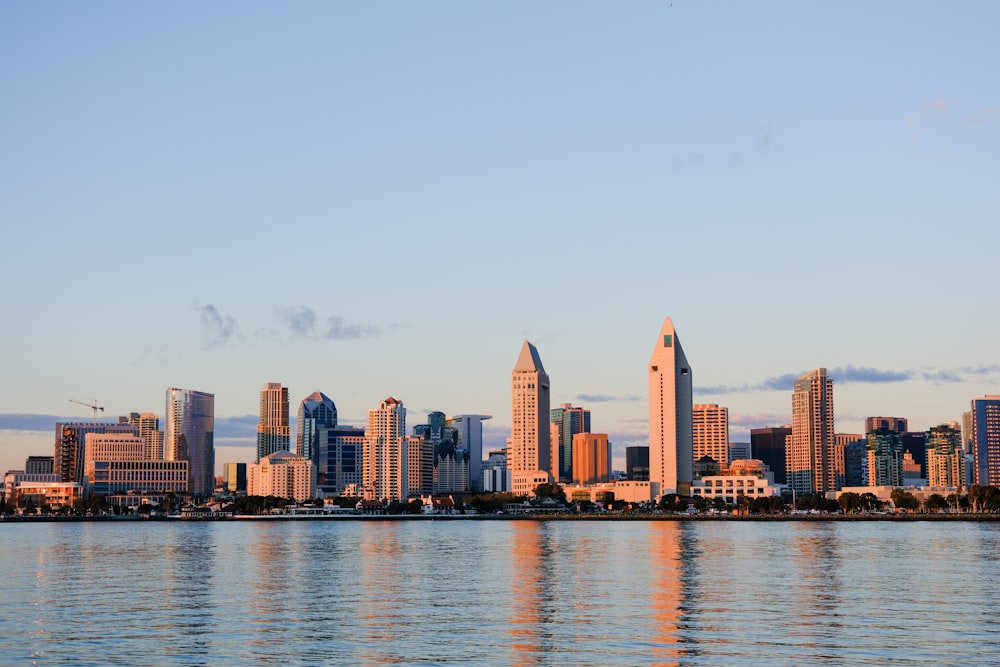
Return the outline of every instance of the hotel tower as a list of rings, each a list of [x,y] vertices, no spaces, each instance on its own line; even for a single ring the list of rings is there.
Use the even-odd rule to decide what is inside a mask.
[[[671,320],[668,316],[664,322],[657,339],[648,368],[649,380],[649,467],[651,499],[656,502],[662,495],[674,493],[689,494],[693,473],[692,395],[692,381],[691,370]]]
[[[833,382],[829,379],[825,368],[818,368],[803,375],[795,382],[792,398],[792,425],[786,452],[786,467],[787,481],[796,493],[823,493],[836,489],[836,480],[834,464],[834,419]]]
[[[513,493],[530,496],[538,484],[550,482],[551,468],[550,411],[550,390],[549,379],[545,371],[536,348],[529,342],[525,341],[512,374],[512,435],[508,451],[508,468],[512,474]]]

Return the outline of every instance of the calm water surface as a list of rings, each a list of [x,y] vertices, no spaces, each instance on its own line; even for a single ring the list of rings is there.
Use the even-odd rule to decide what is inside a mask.
[[[0,524],[0,664],[75,665],[900,665],[1000,665],[1000,525],[973,523],[733,522],[311,521],[307,522],[180,522]]]

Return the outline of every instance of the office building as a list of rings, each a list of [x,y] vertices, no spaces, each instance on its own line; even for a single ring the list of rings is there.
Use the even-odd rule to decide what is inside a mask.
[[[900,441],[900,434],[896,431],[886,428],[880,428],[875,431],[866,434],[867,444],[867,460],[868,486],[884,486],[901,487],[905,485],[905,481],[903,466],[903,452]]]
[[[835,434],[835,451],[837,488],[866,486],[867,482],[867,437],[862,434]]]
[[[363,454],[363,497],[368,500],[390,501],[406,499],[409,494],[408,482],[409,478],[408,445],[405,433],[405,408],[402,402],[391,396],[381,402],[378,408],[369,411]]]
[[[337,410],[333,401],[320,391],[315,391],[300,402],[297,422],[296,453],[318,464],[318,454],[320,431],[321,426],[329,429],[337,427]]]
[[[55,424],[55,438],[53,464],[53,474],[57,475],[59,480],[63,482],[76,482],[82,489],[85,479],[85,439],[87,434],[96,433],[104,433],[137,434],[136,428],[131,425],[118,423],[74,422],[65,423],[61,422]]]
[[[695,404],[692,408],[692,439],[693,457],[695,461],[707,456],[717,462],[722,469],[729,465],[729,435],[728,408],[713,404]]]
[[[736,504],[740,498],[744,497],[751,501],[757,498],[781,496],[782,486],[774,483],[772,474],[761,460],[734,460],[732,464],[716,475],[706,476],[694,481],[691,496],[704,498],[709,501],[719,498],[730,504]]]
[[[263,457],[259,463],[250,464],[247,469],[248,496],[272,496],[302,502],[312,499],[315,495],[315,467],[312,461],[287,451],[273,453]]]
[[[572,457],[573,483],[581,486],[609,482],[611,469],[611,445],[606,434],[579,433],[573,436],[572,447]]]
[[[545,371],[536,348],[525,340],[512,374],[512,434],[507,454],[507,466],[512,474],[514,493],[531,496],[538,484],[550,482],[551,466],[550,392],[549,378]]]
[[[469,471],[469,489],[473,492],[483,491],[482,484],[483,448],[483,422],[492,418],[490,415],[462,414],[446,418],[445,425],[454,428],[457,434],[457,448],[465,451],[468,457]]]
[[[795,383],[792,398],[792,429],[786,450],[786,469],[787,483],[798,494],[823,493],[834,490],[836,485],[834,459],[834,417],[833,382],[829,379],[825,368],[819,368],[802,375]]]
[[[730,441],[728,450],[729,454],[729,462],[740,460],[749,460],[753,458],[751,444],[748,442],[738,443]]]
[[[783,485],[787,483],[786,468],[786,443],[791,434],[791,426],[782,426],[751,429],[751,450],[754,458],[763,462],[771,470],[775,484]]]
[[[590,411],[581,407],[574,407],[567,402],[550,411],[550,420],[553,426],[551,433],[553,460],[551,461],[553,477],[559,481],[567,481],[575,478],[572,469],[573,453],[573,437],[580,433],[589,433],[591,428],[591,418]]]
[[[223,465],[223,482],[225,490],[230,494],[247,493],[247,463],[231,462]]]
[[[365,429],[338,424],[336,427],[318,426],[316,459],[317,467],[317,489],[326,496],[354,495],[363,484],[363,457],[365,438]]]
[[[54,457],[50,456],[28,456],[25,463],[25,472],[32,475],[43,474],[54,475]]]
[[[152,459],[147,456],[147,439],[132,433],[90,433],[86,435],[85,482],[85,496],[95,495],[104,496],[110,505],[138,505],[143,499],[161,501],[168,493],[183,494],[188,491],[189,463],[185,460],[174,460]]]
[[[869,417],[865,419],[865,433],[870,433],[878,431],[882,429],[889,430],[901,434],[908,430],[908,419],[899,417]]]
[[[952,423],[931,427],[926,434],[927,476],[928,486],[938,488],[950,488],[959,489],[968,485],[965,476],[965,456],[962,441],[962,434],[957,424]]]
[[[214,471],[215,460],[214,441],[214,394],[198,391],[170,387],[166,391],[166,403],[164,431],[163,456],[166,461],[188,461],[188,493],[197,496],[210,496],[214,491],[215,484]]]
[[[488,458],[482,463],[482,491],[486,493],[495,493],[510,492],[512,488],[512,481],[511,474],[507,467],[506,450],[497,450],[488,452]]]
[[[629,481],[649,481],[649,446],[631,446],[625,448],[626,464],[626,476]]]
[[[1000,486],[1000,395],[988,395],[971,401],[971,424],[974,484]]]
[[[280,451],[290,451],[289,403],[288,389],[279,383],[266,383],[260,393],[260,419],[257,429],[257,462],[267,455]]]
[[[155,413],[149,412],[142,413],[133,412],[129,414],[128,423],[136,428],[139,435],[145,443],[145,458],[149,460],[164,460],[163,448],[164,440],[164,432],[160,430],[159,419]]]
[[[688,494],[693,477],[692,392],[692,373],[671,319],[667,317],[661,328],[648,366],[649,394],[649,451],[651,500],[658,501],[661,496],[673,493]]]

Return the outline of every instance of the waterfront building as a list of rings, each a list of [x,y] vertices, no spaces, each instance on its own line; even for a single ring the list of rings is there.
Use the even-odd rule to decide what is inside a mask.
[[[514,493],[531,496],[538,484],[550,482],[551,464],[550,383],[537,350],[534,345],[525,340],[512,374],[512,433],[507,455],[507,465],[512,474]]]
[[[29,474],[54,474],[54,457],[50,456],[28,456],[25,463],[25,472]]]
[[[706,476],[693,482],[691,492],[692,497],[700,497],[710,500],[721,497],[729,504],[736,504],[740,497],[745,497],[751,500],[756,498],[780,496],[784,487],[774,483],[772,473],[761,460],[736,460],[717,475]]]
[[[579,433],[572,438],[572,460],[573,483],[579,485],[603,483],[610,481],[611,463],[611,445],[607,434]]]
[[[285,451],[270,454],[262,458],[260,462],[249,465],[247,471],[248,496],[273,496],[301,502],[311,499],[315,496],[315,486],[316,472],[314,463],[302,456]]]
[[[661,496],[672,493],[688,494],[693,476],[692,395],[692,373],[671,319],[667,317],[661,327],[648,367],[650,488],[651,500],[658,501]]]
[[[949,423],[929,428],[926,434],[927,466],[927,478],[928,486],[959,489],[968,485],[965,476],[965,458],[961,432],[956,423]]]
[[[365,438],[365,429],[341,425],[334,427],[318,426],[316,459],[317,469],[317,489],[327,496],[353,496],[363,484],[363,457]],[[354,489],[350,493],[345,489]]]
[[[405,431],[405,408],[402,402],[391,396],[380,402],[379,408],[369,411],[363,451],[363,491],[365,499],[382,501],[405,500],[409,494],[408,484],[410,471]]]
[[[868,486],[888,486],[901,487],[905,485],[903,467],[903,453],[898,432],[887,428],[881,428],[867,434],[867,458]]]
[[[788,485],[798,494],[825,493],[835,489],[836,483],[834,453],[834,417],[833,382],[829,379],[825,368],[818,368],[803,375],[795,382],[792,398],[792,426],[786,449],[786,473]]]
[[[214,394],[198,391],[171,387],[166,390],[166,404],[163,451],[164,459],[170,461],[188,461],[188,493],[197,496],[209,496],[213,494],[215,486],[214,468],[215,462],[214,439]]]
[[[835,434],[835,452],[837,487],[841,488],[847,486],[863,486],[867,484],[867,437],[862,434]]]
[[[435,468],[434,464],[435,448],[432,442],[419,435],[412,435],[404,438],[404,446],[406,450],[406,459],[407,463],[406,472],[407,497],[415,496],[430,495],[433,491]]]
[[[627,480],[638,481],[649,481],[649,446],[631,446],[625,448],[626,468],[626,476]]]
[[[580,433],[589,433],[591,428],[591,411],[580,407],[573,407],[571,403],[565,403],[550,411],[550,419],[552,424],[551,439],[553,456],[552,465],[552,477],[559,481],[566,481],[575,479],[573,471],[573,438]]]
[[[337,427],[337,410],[335,404],[328,396],[317,390],[301,401],[298,412],[296,442],[296,453],[318,464],[318,455],[320,431],[321,426],[328,429]]]
[[[276,452],[290,450],[289,400],[287,388],[278,383],[269,382],[265,384],[260,393],[260,400],[259,423],[257,429],[257,460],[258,464],[263,457]]]
[[[243,493],[247,493],[247,464],[239,462],[224,463],[223,470],[224,489],[230,494]]]
[[[708,456],[704,456],[694,462],[693,467],[693,478],[696,480],[708,476],[718,475],[727,466],[722,466],[713,458]]]
[[[974,484],[1000,486],[1000,395],[987,395],[971,401],[971,422],[973,463],[975,479]]]
[[[482,463],[482,473],[481,490],[486,493],[499,493],[512,491],[512,476],[507,467],[506,450],[496,450],[488,452],[488,458]]]
[[[786,442],[791,434],[791,426],[782,426],[751,429],[751,450],[755,458],[764,462],[770,469],[776,484],[786,484]]]
[[[186,493],[189,486],[189,462],[185,460],[150,459],[147,455],[147,440],[136,434],[120,433],[86,434],[86,450],[84,496],[104,496],[111,505],[130,505],[128,497],[162,500],[169,493]]]
[[[73,481],[64,481],[56,474],[34,473],[18,470],[5,472],[3,479],[4,499],[20,508],[30,507],[41,508],[44,504],[53,509],[71,507],[75,501],[83,498],[83,485]]]
[[[617,480],[585,485],[570,484],[562,486],[568,501],[573,502],[587,501],[601,504],[622,501],[628,503],[648,503],[651,496],[648,480]]]
[[[694,404],[692,408],[692,443],[693,457],[695,461],[707,456],[716,461],[723,468],[729,465],[729,433],[728,408],[713,404]]]
[[[130,425],[134,426],[145,444],[144,458],[151,460],[164,460],[164,432],[160,429],[159,418],[155,413],[149,412],[143,413],[131,412],[127,421]]]
[[[483,491],[482,485],[483,455],[483,422],[492,418],[490,415],[462,414],[446,418],[445,425],[456,430],[457,436],[456,449],[465,451],[468,459],[469,489],[474,492]]]
[[[53,473],[63,482],[75,482],[83,487],[85,476],[84,472],[85,458],[85,440],[87,434],[96,433],[112,433],[137,434],[136,428],[129,424],[121,424],[86,422],[58,422],[55,426],[55,437],[53,467]]]

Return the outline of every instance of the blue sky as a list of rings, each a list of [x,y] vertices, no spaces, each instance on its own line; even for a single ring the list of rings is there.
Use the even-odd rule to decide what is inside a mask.
[[[82,3],[0,3],[0,216],[3,232],[0,260],[0,469],[19,468],[27,454],[50,454],[55,417],[90,418],[90,411],[67,400],[99,400],[108,415],[163,410],[165,387],[178,386],[216,394],[218,462],[251,459],[258,391],[268,381],[287,384],[293,406],[316,388],[334,398],[343,422],[362,426],[368,411],[390,394],[405,402],[410,426],[430,411],[492,414],[486,441],[500,447],[510,425],[509,374],[525,337],[535,342],[552,381],[552,405],[569,402],[591,408],[593,429],[610,433],[617,449],[646,442],[645,368],[664,316],[672,316],[692,366],[697,400],[729,406],[734,440],[746,440],[749,428],[789,421],[791,376],[824,365],[834,377],[838,432],[858,432],[865,415],[906,416],[916,429],[959,418],[972,397],[999,392],[997,279],[1000,94],[996,73],[1000,6],[990,2],[695,3],[675,2]]]

